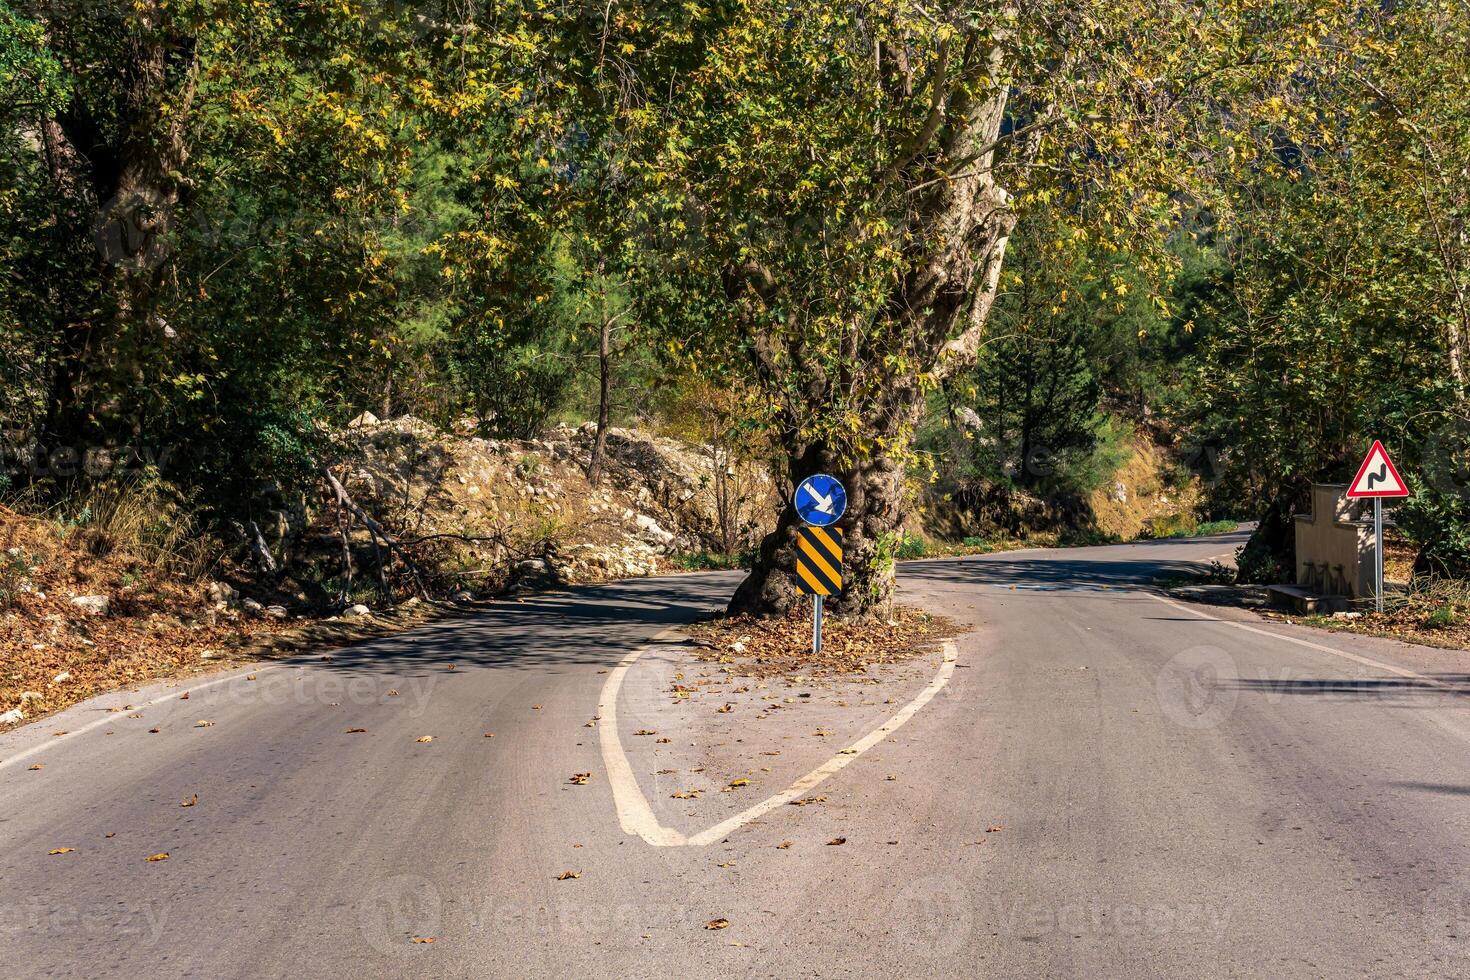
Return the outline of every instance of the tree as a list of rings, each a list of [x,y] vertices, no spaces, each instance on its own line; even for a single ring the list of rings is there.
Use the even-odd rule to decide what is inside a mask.
[[[660,325],[685,364],[738,363],[769,405],[789,487],[817,470],[834,471],[849,485],[849,512],[843,522],[850,583],[836,608],[859,615],[887,600],[892,568],[878,553],[902,522],[902,485],[911,436],[930,390],[974,365],[998,291],[1009,238],[1019,213],[1034,206],[1068,212],[1077,231],[1109,242],[1150,240],[1138,258],[1147,267],[1191,194],[1202,195],[1222,169],[1246,166],[1262,140],[1249,124],[1299,53],[1328,29],[1317,15],[1281,4],[1163,4],[1050,2],[931,7],[899,0],[860,6],[743,1],[705,9],[628,3],[600,25],[612,72],[627,92],[612,126],[639,181],[640,222],[661,261],[647,270],[648,279],[678,284],[677,301],[639,314]],[[735,611],[777,612],[797,602],[793,572],[796,515],[788,506],[731,605]]]

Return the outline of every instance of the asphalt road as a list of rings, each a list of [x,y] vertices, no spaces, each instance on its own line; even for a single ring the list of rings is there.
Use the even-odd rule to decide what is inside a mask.
[[[0,977],[795,976],[1470,976],[1470,660],[1463,654],[1265,623],[1247,613],[1165,602],[1149,586],[1157,574],[1231,551],[1238,536],[907,564],[905,598],[976,626],[951,649],[862,682],[746,683],[692,662],[664,630],[719,606],[736,578],[719,574],[645,580],[502,604],[483,615],[320,657],[108,696],[0,737]],[[827,773],[794,807],[778,797],[806,773]],[[704,846],[687,842],[729,820],[736,826]]]

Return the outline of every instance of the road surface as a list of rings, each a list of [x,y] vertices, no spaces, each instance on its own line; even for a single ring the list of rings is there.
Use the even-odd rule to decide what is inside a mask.
[[[1445,976],[1470,974],[1470,672],[1468,655],[1264,622],[1247,613],[1169,602],[1149,586],[1157,576],[1232,551],[1240,536],[910,563],[901,572],[906,598],[975,627],[944,652],[883,672],[876,682],[747,683],[690,660],[667,629],[718,608],[737,580],[728,573],[649,579],[500,604],[482,615],[319,657],[104,697],[0,738],[0,977],[22,977],[945,976]],[[778,797],[807,772],[827,775],[793,806]],[[734,828],[707,844],[689,843],[728,821]]]

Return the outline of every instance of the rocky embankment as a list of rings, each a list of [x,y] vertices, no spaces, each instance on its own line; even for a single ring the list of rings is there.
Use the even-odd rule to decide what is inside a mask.
[[[349,463],[341,480],[356,502],[403,538],[434,549],[433,561],[465,581],[467,592],[484,595],[508,587],[590,583],[667,571],[676,555],[737,552],[755,544],[774,520],[778,504],[771,478],[757,467],[727,458],[716,449],[619,428],[609,430],[602,479],[593,487],[586,475],[595,437],[595,426],[560,426],[533,440],[501,440],[447,433],[411,416],[383,422],[366,415],[355,422],[341,437]]]

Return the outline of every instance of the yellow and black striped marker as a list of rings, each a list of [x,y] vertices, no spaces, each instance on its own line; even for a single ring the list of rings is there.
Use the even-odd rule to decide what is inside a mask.
[[[805,594],[820,596],[838,595],[842,589],[842,532],[831,528],[803,527],[798,529],[798,542],[796,566],[799,591]]]

